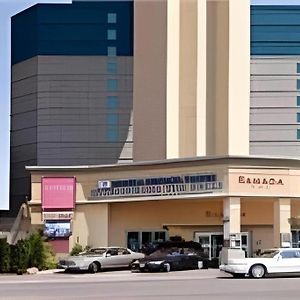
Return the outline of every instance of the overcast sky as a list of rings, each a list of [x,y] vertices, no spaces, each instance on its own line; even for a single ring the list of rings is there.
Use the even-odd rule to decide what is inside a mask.
[[[23,0],[0,0],[0,138],[1,142],[0,157],[0,209],[8,209],[9,170],[9,129],[10,101],[10,17],[15,14],[37,3],[61,3],[72,2],[69,0]],[[300,4],[300,0],[253,0],[252,4],[260,5],[269,4],[267,5],[278,4],[290,5]]]

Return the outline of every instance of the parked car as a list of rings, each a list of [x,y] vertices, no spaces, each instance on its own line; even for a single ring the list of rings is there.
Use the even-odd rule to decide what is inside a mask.
[[[278,274],[282,275],[291,274],[300,274],[300,248],[280,248],[267,250],[262,251],[259,256],[253,258],[235,259],[229,259],[227,263],[220,265],[219,269],[224,272],[232,274],[235,277],[244,277],[247,275],[253,278],[260,278],[264,277],[269,274]]]
[[[103,269],[125,267],[129,268],[135,260],[144,258],[144,254],[134,252],[129,249],[124,248],[120,247],[101,247],[97,248],[93,248],[88,251],[82,253],[77,256],[71,256],[67,258],[63,259],[59,261],[59,266],[66,270],[87,270],[93,273],[98,272]]]
[[[132,272],[141,271],[163,271],[168,272],[176,270],[185,270],[207,268],[207,259],[201,255],[201,253],[195,251],[181,248],[181,250],[174,249],[172,250],[160,249],[145,257],[145,258],[134,261],[131,265]]]

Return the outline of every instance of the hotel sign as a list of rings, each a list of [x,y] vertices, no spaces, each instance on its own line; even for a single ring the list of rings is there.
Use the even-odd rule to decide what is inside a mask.
[[[262,177],[255,177],[239,176],[239,183],[245,184],[260,185],[284,185],[283,181],[280,177],[279,179]]]
[[[61,211],[59,212],[43,212],[42,217],[43,215],[43,221],[48,220],[71,220],[73,217],[74,213],[72,212],[65,211]]]
[[[140,178],[135,178],[120,180],[105,180],[97,182],[97,187],[91,191],[91,198],[94,199],[108,198],[131,197],[160,196],[166,196],[183,195],[218,192],[223,189],[223,183],[217,180],[217,176],[214,174],[204,174],[180,175],[162,177]]]

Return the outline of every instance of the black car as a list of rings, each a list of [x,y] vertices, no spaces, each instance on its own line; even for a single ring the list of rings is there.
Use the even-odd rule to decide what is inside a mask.
[[[196,251],[189,249],[185,249],[183,248],[178,250],[176,249],[160,249],[156,251],[142,259],[137,260],[131,264],[131,268],[132,272],[137,271],[163,271],[167,272],[177,270],[187,270],[196,269],[207,268],[207,260],[202,254]]]

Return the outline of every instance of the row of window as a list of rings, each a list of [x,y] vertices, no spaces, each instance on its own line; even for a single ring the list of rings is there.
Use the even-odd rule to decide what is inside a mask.
[[[106,117],[106,137],[107,141],[111,142],[115,142],[119,140],[119,119],[118,114],[113,112],[119,107],[119,98],[115,95],[107,96],[106,103],[106,107],[112,111]],[[107,56],[108,56],[106,68],[107,74],[112,75],[117,74],[117,62],[116,58],[117,54],[117,48],[114,46],[109,46],[107,49]],[[118,79],[107,79],[107,90],[110,92],[116,92],[118,89]],[[107,31],[107,40],[111,41],[115,41],[117,38],[117,30],[109,28]],[[107,13],[107,24],[117,24],[117,13]]]

